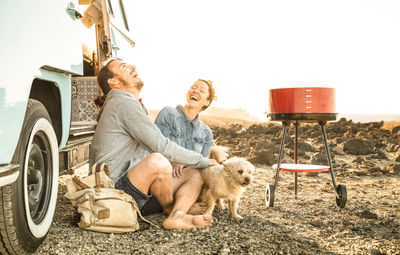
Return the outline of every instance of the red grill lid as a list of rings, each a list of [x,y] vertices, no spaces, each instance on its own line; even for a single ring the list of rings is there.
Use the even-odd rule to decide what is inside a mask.
[[[335,88],[319,87],[302,87],[300,88],[286,88],[270,89],[269,98],[269,105],[271,114],[280,113],[335,113]]]

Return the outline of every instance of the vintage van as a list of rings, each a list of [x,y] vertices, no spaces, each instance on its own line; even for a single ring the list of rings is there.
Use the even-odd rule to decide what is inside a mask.
[[[106,59],[118,55],[120,49],[134,46],[131,35],[123,0],[65,0],[39,0],[35,1],[13,0],[0,0],[0,57],[0,202],[0,254],[22,254],[32,252],[43,242],[51,226],[56,204],[59,172],[70,171],[87,162],[90,143],[95,126],[97,110],[92,102],[98,92],[95,75]],[[86,28],[94,43],[91,49],[82,38],[82,32]]]

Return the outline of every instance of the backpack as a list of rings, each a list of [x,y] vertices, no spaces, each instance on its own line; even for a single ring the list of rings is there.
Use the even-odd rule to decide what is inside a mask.
[[[146,222],[154,226],[159,227],[143,218],[134,199],[123,191],[114,188],[114,182],[108,177],[109,171],[107,164],[95,164],[92,169],[92,174],[82,178],[74,177],[66,182],[68,192],[64,195],[77,210],[81,217],[78,225],[80,228],[94,231],[110,233],[122,233],[135,231],[139,229],[139,224],[137,218],[137,214]]]

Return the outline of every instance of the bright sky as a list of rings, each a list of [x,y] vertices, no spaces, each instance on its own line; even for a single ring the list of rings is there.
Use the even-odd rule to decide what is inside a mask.
[[[159,109],[167,105],[174,106],[179,103],[184,103],[185,94],[190,85],[198,78],[209,79],[214,82],[218,99],[212,106],[228,108],[242,108],[262,120],[266,120],[264,112],[268,111],[268,93],[271,88],[317,86],[336,88],[336,110],[340,113],[383,113],[400,114],[399,104],[400,66],[400,1],[378,0],[209,0],[196,1],[188,0],[158,0],[148,1],[131,0],[125,1],[133,38],[136,43],[125,58],[136,66],[145,84],[142,94],[146,106],[150,109]]]

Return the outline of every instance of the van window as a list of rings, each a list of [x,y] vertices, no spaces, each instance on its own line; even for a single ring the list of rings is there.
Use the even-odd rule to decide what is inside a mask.
[[[129,27],[125,10],[123,0],[107,0],[108,4],[108,10],[109,14],[113,17],[115,21],[115,25],[119,26],[123,25],[127,31],[129,31]]]

